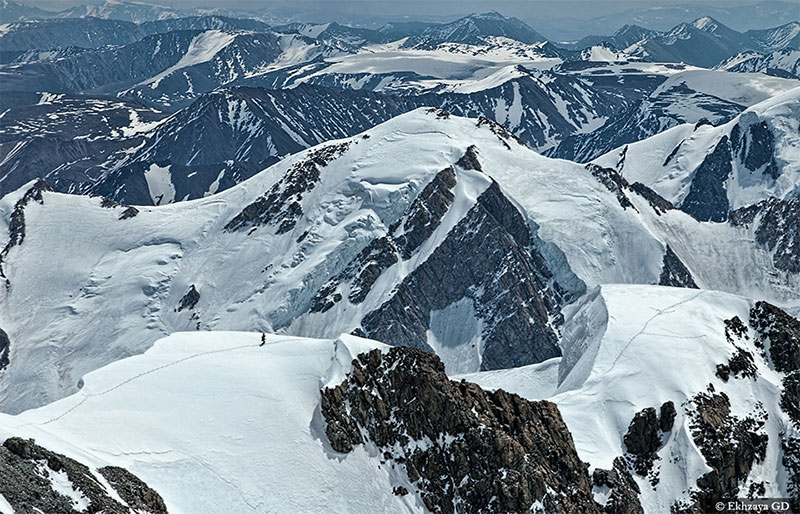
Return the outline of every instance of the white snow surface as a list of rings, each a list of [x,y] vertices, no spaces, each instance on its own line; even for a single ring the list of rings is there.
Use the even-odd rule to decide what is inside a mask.
[[[426,512],[411,486],[387,465],[382,466],[380,456],[361,446],[345,456],[335,453],[329,446],[320,409],[320,388],[342,382],[355,355],[384,345],[346,335],[331,341],[270,336],[262,348],[259,333],[203,332],[175,334],[158,342],[143,355],[121,360],[86,376],[84,388],[77,394],[42,408],[14,416],[0,415],[0,437],[33,437],[41,445],[95,467],[111,464],[125,467],[159,492],[171,514],[294,512],[376,512]],[[402,498],[391,493],[395,485],[405,485],[412,493]]]
[[[176,191],[169,172],[170,166],[162,167],[152,163],[149,168],[143,173],[147,184],[151,199],[155,205],[159,205],[171,203],[175,200]]]
[[[755,355],[759,378],[723,381],[715,375],[716,365],[728,361],[736,349],[725,338],[724,320],[737,316],[743,320],[749,319],[750,300],[720,292],[639,285],[603,285],[569,310],[564,328],[564,357],[530,367],[478,373],[462,377],[490,389],[501,388],[530,399],[546,399],[556,403],[573,436],[579,456],[594,468],[611,469],[614,458],[625,453],[623,437],[634,414],[647,407],[659,408],[665,401],[673,401],[678,412],[673,429],[667,433],[658,452],[659,483],[655,489],[645,478],[634,475],[642,492],[642,504],[648,514],[668,512],[673,500],[687,497],[687,492],[708,469],[693,440],[683,403],[712,384],[717,392],[722,391],[731,399],[731,414],[741,417],[754,414],[760,401],[769,415],[765,430],[771,438],[764,463],[755,467],[747,482],[765,480],[767,497],[786,497],[786,485],[782,470],[779,433],[783,430],[793,431],[790,420],[778,407],[778,393],[782,376],[768,366],[753,343],[753,333],[748,340],[735,343]]]
[[[662,92],[677,86],[684,85],[693,91],[699,91],[748,107],[791,90],[800,86],[800,81],[796,80],[769,76],[757,73],[729,73],[724,71],[695,69],[682,72],[671,76],[658,87],[650,96],[655,97]]]
[[[0,325],[12,341],[11,363],[0,377],[0,410],[11,413],[45,404],[77,391],[78,380],[85,374],[121,358],[143,352],[162,336],[185,330],[239,330],[272,332],[330,339],[359,327],[363,316],[381,306],[398,284],[428,258],[494,179],[537,229],[558,280],[579,287],[572,273],[589,286],[605,283],[657,284],[667,243],[688,267],[701,287],[723,290],[793,308],[800,307],[800,278],[774,270],[769,251],[755,246],[750,229],[698,222],[678,210],[657,215],[642,197],[626,192],[636,208],[623,208],[617,198],[584,167],[571,162],[546,158],[511,139],[501,140],[488,126],[454,116],[441,120],[436,113],[421,109],[398,117],[350,139],[348,149],[322,169],[319,183],[301,199],[303,213],[292,230],[278,235],[274,225],[229,232],[222,228],[318,147],[291,156],[231,189],[197,200],[153,207],[140,207],[136,217],[118,220],[125,207],[102,208],[101,199],[45,192],[43,204],[32,202],[25,208],[26,235],[21,245],[11,247],[2,265],[10,286],[0,288]],[[432,236],[408,259],[399,261],[381,274],[362,304],[347,302],[348,286],[343,286],[341,302],[325,313],[309,313],[309,304],[322,286],[375,238],[383,236],[424,187],[440,171],[458,161],[470,145],[475,145],[484,173],[456,168],[455,200]],[[456,332],[441,330],[435,333],[438,343],[468,351],[453,354],[453,365],[460,372],[477,371],[478,355]],[[7,240],[10,216],[25,187],[0,199],[0,239]],[[195,309],[177,312],[178,304],[193,284],[201,294]]]
[[[300,83],[320,76],[331,75],[383,75],[387,78],[375,90],[383,91],[414,90],[441,90],[468,93],[496,86],[519,75],[513,73],[513,67],[519,65],[531,70],[550,69],[563,60],[542,55],[540,44],[529,45],[501,37],[490,37],[482,45],[472,45],[460,43],[445,43],[431,50],[403,48],[404,40],[383,44],[367,45],[354,54],[343,54],[326,59],[326,65],[317,71],[297,78]],[[419,79],[395,78],[398,74],[417,74]],[[360,88],[359,83],[354,82],[349,85],[354,88]]]

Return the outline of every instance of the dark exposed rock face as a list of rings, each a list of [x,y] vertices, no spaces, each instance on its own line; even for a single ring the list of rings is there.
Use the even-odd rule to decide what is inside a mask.
[[[555,405],[546,401],[532,402],[500,390],[489,394],[473,383],[449,381],[440,360],[434,355],[411,348],[392,348],[383,355],[378,349],[358,356],[353,362],[353,370],[341,385],[322,391],[322,413],[327,423],[326,433],[335,452],[348,453],[357,445],[369,442],[377,445],[388,465],[400,467],[428,509],[435,513],[524,513],[538,500],[549,513],[601,512],[600,506],[593,500],[587,466],[578,457],[570,434]]]
[[[731,375],[736,378],[756,378],[757,370],[753,356],[750,352],[736,344],[737,341],[750,339],[747,327],[737,315],[732,318],[724,321],[725,329],[725,334],[727,342],[733,345],[736,351],[726,364],[721,364],[717,365],[716,375],[724,381],[728,381]]]
[[[106,466],[98,470],[109,483],[117,492],[122,499],[134,510],[156,514],[159,513],[166,513],[167,509],[160,495],[137,477],[125,469],[114,466]]]
[[[456,165],[464,169],[479,171],[482,171],[482,167],[478,159],[477,154],[477,146],[471,145],[466,151],[464,156],[456,162]]]
[[[735,226],[750,226],[756,223],[755,234],[756,242],[771,251],[773,263],[777,269],[793,273],[800,273],[800,199],[779,200],[773,197],[753,205],[739,209],[731,213],[730,222]]]
[[[526,146],[525,142],[504,127],[498,123],[483,116],[479,116],[477,123],[478,127],[486,126],[497,136],[499,141],[508,149],[512,149],[508,142],[509,141],[513,141],[523,146]]]
[[[456,177],[454,169],[450,167],[438,173],[430,183],[425,187],[412,204],[402,223],[403,233],[396,238],[397,245],[401,250],[404,259],[408,259],[433,233],[440,224],[442,219],[455,198],[452,190],[456,184]],[[396,227],[392,227],[390,231],[395,232]],[[477,162],[473,150],[473,160]],[[467,158],[467,154],[462,159]]]
[[[511,367],[538,362],[560,355],[556,335],[550,325],[550,319],[558,316],[558,301],[549,284],[552,276],[543,258],[534,245],[533,236],[522,215],[504,195],[496,183],[492,183],[466,215],[425,262],[403,280],[392,297],[379,308],[365,316],[362,322],[362,333],[368,337],[398,345],[430,350],[427,341],[427,331],[431,325],[431,312],[441,310],[466,298],[472,303],[477,317],[483,321],[482,337],[484,350],[481,369],[493,369]]]
[[[783,435],[782,442],[783,455],[782,462],[786,470],[788,481],[787,487],[790,497],[792,512],[800,512],[800,437]]]
[[[315,188],[320,178],[321,170],[333,160],[342,155],[349,147],[350,143],[346,142],[322,147],[309,153],[305,159],[293,165],[278,182],[271,187],[269,191],[249,205],[244,208],[242,212],[225,225],[224,229],[231,232],[246,228],[255,228],[259,226],[272,225],[278,225],[277,233],[281,234],[292,230],[303,212],[301,202],[303,194]]]
[[[699,289],[691,273],[674,252],[668,244],[662,263],[662,270],[659,280],[659,285],[666,286],[690,288]]]
[[[615,194],[621,206],[625,209],[631,207],[635,209],[623,190],[630,188],[629,183],[615,170],[611,168],[606,168],[593,164],[588,164],[586,167],[592,174],[596,178],[611,192]]]
[[[685,212],[700,221],[726,221],[730,208],[724,183],[732,172],[731,153],[731,146],[727,136],[723,137],[714,149],[703,161],[695,172],[689,191],[680,208]]]
[[[123,220],[132,218],[136,216],[139,212],[139,210],[132,206],[128,206],[121,214],[120,213],[119,220]]]
[[[49,451],[30,440],[11,438],[5,441],[0,449],[0,493],[18,513],[45,512],[49,514],[77,514],[78,510],[71,499],[54,490],[52,482],[48,477],[56,473],[64,473],[74,489],[88,500],[89,506],[82,512],[116,514],[133,514],[138,511],[153,514],[166,514],[167,510],[161,497],[135,476],[120,468],[107,467],[98,470],[109,482],[127,505],[121,503],[113,498],[87,466],[65,456]]]
[[[348,298],[351,303],[357,304],[363,302],[374,283],[383,272],[398,261],[398,251],[394,240],[389,237],[382,237],[374,240],[353,259],[342,272],[327,282],[319,291],[313,300],[310,308],[310,312],[326,312],[344,298],[339,290],[340,285],[348,279],[353,280]]]
[[[674,205],[669,201],[665,199],[653,190],[640,182],[636,182],[630,185],[630,189],[647,200],[657,215],[661,215],[669,210],[675,209]]]
[[[672,430],[677,413],[673,401],[668,401],[661,405],[660,409],[659,424],[659,429],[663,432],[668,432]]]
[[[609,514],[644,514],[639,499],[640,489],[628,470],[623,458],[617,457],[614,461],[612,470],[595,469],[592,475],[593,485],[597,487],[607,487],[611,490],[602,512]]]
[[[769,356],[776,370],[786,373],[800,370],[800,321],[779,308],[767,302],[761,301],[755,304],[750,313],[750,324],[758,334],[758,339],[761,344],[769,343]]]
[[[768,345],[770,359],[775,369],[786,374],[782,382],[783,387],[780,404],[782,408],[789,416],[796,427],[800,428],[800,320],[796,319],[777,307],[766,302],[756,302],[750,313],[750,324],[757,333],[757,343],[763,347]]]
[[[628,430],[623,439],[627,452],[633,456],[632,466],[636,473],[642,476],[646,476],[652,468],[654,462],[657,458],[657,452],[661,445],[661,437],[659,431],[659,423],[655,408],[646,408],[636,414],[630,424]]]
[[[40,179],[17,201],[10,217],[9,230],[9,239],[6,245],[0,254],[0,276],[6,278],[6,284],[9,285],[9,282],[3,271],[3,263],[9,252],[12,247],[22,244],[25,237],[25,209],[28,204],[33,201],[43,204],[43,191],[53,191],[47,183]]]
[[[194,309],[198,302],[200,298],[200,294],[197,290],[194,284],[192,284],[189,290],[181,299],[177,308],[177,312],[180,312],[185,309],[189,310]]]
[[[764,168],[763,173],[777,179],[779,175],[779,170],[774,158],[774,137],[766,122],[762,121],[749,126],[749,138],[737,124],[731,132],[734,152],[738,152],[740,159],[748,170],[755,171]]]
[[[739,494],[739,483],[748,476],[755,463],[762,461],[765,457],[768,439],[767,434],[762,430],[767,416],[766,410],[757,411],[751,416],[740,418],[730,414],[730,401],[723,391],[715,395],[711,386],[708,393],[700,393],[691,399],[687,407],[687,413],[690,419],[690,428],[694,441],[712,470],[699,478],[697,482],[698,489],[692,492],[692,498],[696,504],[686,511],[709,510],[713,509],[713,502],[721,498],[736,498]]]
[[[10,340],[6,332],[0,329],[0,372],[4,369],[9,365],[10,361]]]

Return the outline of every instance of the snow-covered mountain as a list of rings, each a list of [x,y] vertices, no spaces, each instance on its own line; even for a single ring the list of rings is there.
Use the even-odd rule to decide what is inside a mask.
[[[94,18],[123,21],[135,23],[144,23],[154,21],[171,20],[196,16],[223,16],[231,18],[254,19],[260,18],[255,13],[238,11],[221,8],[176,9],[171,7],[142,2],[107,0],[102,3],[76,5],[60,11],[50,11],[8,0],[0,0],[0,18],[5,23],[10,23],[31,20],[41,20],[53,18]]]
[[[800,86],[800,81],[769,77],[750,73],[735,74],[723,72],[689,68],[668,77],[627,111],[608,120],[602,127],[587,133],[578,133],[567,137],[554,149],[548,152],[552,156],[585,162],[629,143],[633,143],[663,132],[672,127],[683,124],[709,123],[719,125],[729,121],[749,107]],[[624,63],[598,68],[597,72],[603,72],[613,80],[618,76],[619,70],[629,66]],[[582,69],[580,73],[589,77],[592,70]]]
[[[110,45],[122,45],[134,42],[146,35],[145,31],[139,26],[132,23],[115,20],[104,20],[93,18],[85,19],[56,19],[27,21],[3,24],[0,30],[0,43],[4,52],[36,50],[49,50],[55,48],[73,46],[88,48],[94,48]]]
[[[579,17],[567,12],[561,17],[537,20],[536,26],[543,33],[559,41],[576,41],[588,34],[609,34],[626,25],[637,25],[653,31],[666,31],[683,22],[690,22],[701,17],[710,16],[738,31],[747,31],[753,29],[766,29],[797,20],[798,16],[796,4],[790,1],[765,0],[760,2],[719,5],[710,5],[704,2],[644,6],[595,17]]]
[[[796,88],[752,106],[728,123],[716,127],[710,124],[680,125],[644,140],[626,145],[596,159],[594,163],[614,168],[629,180],[642,182],[685,211],[702,220],[725,221],[732,211],[773,197],[782,200],[790,200],[798,196],[800,184],[798,121],[800,117],[800,88]]]
[[[489,121],[458,118],[437,110],[415,110],[349,139],[326,143],[292,156],[233,188],[204,199],[155,208],[126,207],[104,199],[51,193],[41,182],[4,197],[1,205],[8,241],[2,255],[4,309],[0,322],[10,341],[10,361],[1,377],[3,410],[16,412],[75,391],[81,375],[124,356],[141,352],[161,336],[181,329],[245,329],[323,337],[349,332],[437,352],[451,371],[494,369],[541,361],[558,355],[559,306],[583,294],[587,286],[612,282],[696,286],[740,293],[797,309],[800,274],[782,264],[794,250],[790,240],[768,244],[758,241],[762,216],[742,225],[701,223],[676,209],[647,187],[628,182],[612,170],[545,158],[527,148],[503,128]],[[144,177],[151,195],[171,199],[176,191],[168,168],[152,166]],[[64,220],[80,220],[80,228],[62,238]]]
[[[178,30],[147,36],[129,45],[100,49],[90,52],[84,52],[57,60],[5,65],[0,68],[6,79],[4,83],[6,88],[13,91],[42,91],[73,93],[113,93],[168,107],[186,105],[198,95],[265,69],[277,69],[293,65],[296,60],[309,61],[325,56],[334,55],[341,51],[300,36],[232,30]]]
[[[3,23],[8,23],[28,20],[41,19],[53,16],[54,12],[41,9],[37,7],[26,5],[17,2],[6,0],[0,0],[0,18]]]
[[[301,85],[293,89],[269,90],[258,88],[231,88],[208,93],[146,134],[146,142],[134,151],[107,165],[114,170],[84,185],[84,189],[124,203],[158,204],[147,184],[146,177],[153,166],[169,169],[170,180],[175,188],[174,201],[199,198],[232,187],[286,156],[323,142],[356,134],[386,120],[425,104],[414,97],[399,97],[363,91],[341,91],[315,86]],[[168,199],[160,198],[161,203],[168,203]]]
[[[490,12],[473,14],[449,23],[431,26],[425,29],[417,36],[413,36],[404,42],[404,47],[432,49],[443,43],[455,43],[480,44],[485,38],[490,36],[507,38],[527,44],[531,44],[548,41],[547,39],[521,20],[511,17],[506,17],[496,12]]]
[[[769,304],[717,292],[649,286],[599,287],[571,309],[564,327],[564,355],[533,366],[457,376],[470,382],[450,380],[436,357],[411,349],[393,348],[351,336],[320,340],[270,335],[262,347],[258,333],[224,332],[180,333],[159,341],[143,355],[120,360],[86,376],[79,392],[61,401],[14,416],[0,414],[0,436],[30,438],[59,455],[68,475],[59,481],[52,458],[44,466],[53,488],[86,505],[89,497],[71,459],[86,462],[85,475],[107,477],[109,468],[133,471],[171,512],[213,513],[225,511],[430,512],[457,506],[466,512],[694,512],[723,496],[798,497],[797,453],[796,352],[800,321]],[[17,460],[44,450],[13,438],[0,454]],[[19,487],[14,481],[1,485],[5,500],[19,501]],[[108,480],[96,478],[109,492]]]
[[[753,50],[758,48],[753,40],[745,35],[729,28],[709,17],[702,17],[691,23],[682,23],[669,31],[636,43],[627,49],[630,54],[658,62],[684,62],[699,66],[710,67],[731,56],[747,50]]]
[[[746,52],[735,56],[719,64],[715,68],[731,72],[758,72],[773,76],[800,79],[800,50],[790,48],[786,48],[766,54],[761,54],[754,52]]]
[[[101,4],[79,5],[63,10],[55,15],[60,18],[95,18],[121,20],[136,23],[159,20],[181,18],[192,14],[188,11],[178,10],[170,7],[141,2],[122,2],[114,0],[107,0]]]
[[[534,149],[544,151],[553,148],[566,137],[575,134],[586,134],[634,106],[643,92],[654,89],[663,77],[646,73],[625,73],[611,81],[610,87],[597,86],[603,80],[594,76],[590,82],[582,76],[531,71],[518,67],[509,67],[469,87],[453,87],[455,91],[414,95],[390,95],[361,90],[339,90],[302,83],[292,89],[268,90],[252,88],[234,88],[201,95],[196,102],[174,115],[168,122],[150,130],[137,132],[137,138],[145,138],[147,142],[118,141],[122,132],[111,130],[93,135],[95,151],[91,160],[80,160],[71,155],[30,161],[27,153],[17,153],[0,164],[0,172],[25,167],[30,172],[10,174],[0,186],[2,195],[33,178],[44,177],[57,191],[98,193],[123,203],[148,204],[155,202],[147,188],[144,176],[151,166],[169,167],[172,182],[177,189],[173,200],[194,199],[230,187],[283,157],[327,140],[353,135],[400,114],[421,106],[440,107],[458,115],[473,117],[484,116],[504,125]],[[103,138],[116,148],[138,146],[135,151],[96,152]],[[60,125],[61,108],[55,106],[46,113],[46,124]],[[28,138],[23,132],[12,140],[22,142]],[[92,98],[87,98],[86,108],[91,110]],[[28,111],[16,111],[17,118]],[[39,123],[43,120],[31,119],[28,123]],[[39,106],[42,116],[47,107]],[[0,117],[0,130],[5,124]]]
[[[774,28],[741,32],[736,31],[708,16],[703,16],[690,23],[684,22],[667,31],[661,32],[646,29],[636,25],[626,25],[610,36],[588,36],[565,47],[576,50],[585,50],[599,45],[624,54],[632,58],[655,62],[679,62],[709,68],[740,54],[747,52],[756,52],[767,53],[788,48],[798,48],[800,33],[800,23],[792,22]]]
[[[779,50],[787,48],[792,48],[796,49],[800,48],[800,21],[793,21],[774,28],[759,30],[753,30],[745,32],[745,34],[760,44],[763,49],[768,50]]]
[[[601,286],[568,314],[564,329],[564,356],[538,365],[463,376],[488,389],[502,389],[532,400],[547,400],[556,403],[574,438],[578,454],[594,469],[630,473],[636,486],[597,470],[593,474],[596,498],[608,506],[636,497],[645,513],[708,511],[720,497],[791,497],[798,502],[798,477],[795,466],[798,421],[793,384],[798,368],[785,360],[783,352],[795,352],[799,339],[800,322],[770,305],[716,292],[646,286]],[[620,512],[637,512],[631,506]]]
[[[0,33],[0,43],[2,43],[2,53],[6,55],[33,50],[45,51],[73,46],[88,49],[101,48],[109,45],[120,46],[133,43],[147,36],[181,30],[211,30],[268,32],[269,26],[256,20],[231,18],[215,15],[208,15],[171,19],[167,19],[137,24],[120,20],[93,18],[52,19],[3,24]],[[6,56],[4,62],[10,61]]]
[[[143,135],[168,115],[164,112],[146,107],[134,101],[98,96],[57,95],[45,93],[20,93],[4,92],[0,117],[0,194],[6,194],[37,178],[45,178],[61,191],[81,193],[97,182],[110,165],[121,160],[144,141]]]

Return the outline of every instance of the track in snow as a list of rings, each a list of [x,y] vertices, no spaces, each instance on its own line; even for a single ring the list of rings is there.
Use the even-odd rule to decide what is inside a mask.
[[[91,398],[105,395],[133,381],[145,376],[195,358],[216,354],[223,353],[249,348],[257,347],[261,344],[250,345],[241,345],[229,348],[198,353],[184,357],[175,361],[161,365],[133,376],[105,390],[95,393],[87,394],[77,403],[65,411],[61,414],[42,423],[43,426],[59,420],[78,408]]]

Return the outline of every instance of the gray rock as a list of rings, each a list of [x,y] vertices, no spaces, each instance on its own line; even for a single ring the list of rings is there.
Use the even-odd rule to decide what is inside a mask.
[[[322,412],[326,422],[326,433],[335,452],[348,453],[358,444],[374,444],[386,462],[405,475],[426,507],[433,513],[526,513],[537,500],[550,513],[601,512],[600,506],[593,499],[587,465],[578,458],[571,436],[555,405],[546,401],[532,402],[501,390],[489,393],[474,384],[449,380],[440,361],[435,355],[411,348],[393,348],[384,353],[378,350],[359,355],[353,362],[353,369],[342,384],[322,391]]]

